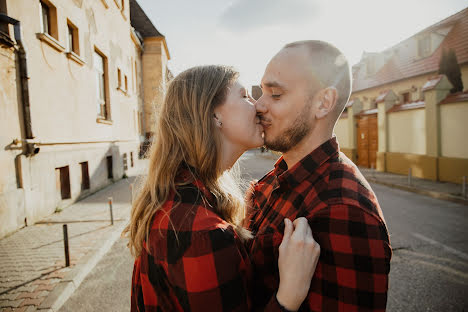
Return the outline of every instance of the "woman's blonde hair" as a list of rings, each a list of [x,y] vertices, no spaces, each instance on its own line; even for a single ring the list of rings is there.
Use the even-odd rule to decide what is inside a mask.
[[[224,220],[233,225],[241,239],[249,238],[251,234],[240,226],[245,214],[245,207],[243,198],[238,185],[228,171],[223,173],[220,164],[221,139],[214,123],[214,111],[215,107],[222,104],[226,97],[228,89],[237,79],[239,74],[232,67],[211,65],[191,68],[181,73],[170,82],[167,91],[159,116],[155,138],[149,152],[149,168],[148,175],[142,185],[132,205],[130,224],[125,228],[124,233],[129,235],[129,247],[133,257],[137,257],[141,254],[144,240],[148,245],[149,234],[153,217],[167,199],[171,191],[175,191],[175,177],[180,166],[186,164],[193,168],[193,176],[201,180],[216,199],[216,211]]]

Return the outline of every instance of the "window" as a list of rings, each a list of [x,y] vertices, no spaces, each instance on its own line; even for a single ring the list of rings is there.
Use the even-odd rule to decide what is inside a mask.
[[[42,20],[42,32],[45,33],[50,34],[50,10],[48,5],[41,1],[40,4],[41,4]]]
[[[42,33],[47,34],[57,40],[58,40],[57,14],[55,6],[48,0],[40,0],[41,16],[41,28]]]
[[[144,113],[140,112],[138,114],[138,129],[139,135],[142,135],[143,131],[143,114]]]
[[[72,52],[78,55],[80,54],[79,43],[78,28],[69,21],[67,23],[68,28],[67,41],[68,45],[67,47],[69,52]]]
[[[96,89],[97,105],[98,117],[103,119],[110,120],[110,116],[108,96],[108,90],[107,83],[108,85],[107,64],[107,58],[102,54],[99,51],[95,50],[94,55],[94,67],[96,79]]]
[[[118,67],[117,72],[118,88],[119,89],[121,89],[122,85],[121,80],[122,82],[121,75],[121,71]]]
[[[130,155],[131,167],[134,167],[134,163],[133,152],[130,152]]]
[[[106,159],[107,167],[108,179],[113,179],[113,163],[112,156],[107,156]]]
[[[57,191],[59,191],[61,196],[61,199],[67,199],[71,198],[70,185],[69,167],[65,165],[65,167],[56,168],[55,170],[56,176],[56,183]]]
[[[137,72],[137,63],[135,60],[134,65],[134,74],[135,76],[134,89],[135,93],[137,90],[138,79]]]
[[[0,13],[8,14],[7,13],[7,7],[6,0],[0,0]],[[10,33],[9,32],[8,25],[9,24],[0,22],[0,31],[5,33],[6,34]]]
[[[423,37],[418,39],[418,52],[420,57],[424,57],[430,55],[431,45],[430,37],[431,36],[427,35]]]
[[[125,88],[125,91],[128,92],[128,79],[126,74],[124,77],[125,86],[124,84]]]
[[[409,103],[410,101],[410,93],[408,92],[406,92],[402,94],[402,102],[405,103]]]
[[[367,75],[371,75],[375,74],[376,69],[375,64],[375,63],[374,59],[370,58],[367,61],[366,65],[366,69]]]
[[[88,162],[82,162],[80,163],[81,169],[81,190],[86,190],[90,188],[89,173],[88,166]]]
[[[124,153],[123,156],[123,163],[124,171],[128,170],[128,164],[127,157],[127,153]]]

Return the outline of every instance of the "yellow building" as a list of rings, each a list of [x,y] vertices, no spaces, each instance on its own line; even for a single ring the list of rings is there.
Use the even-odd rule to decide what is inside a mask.
[[[359,165],[393,173],[408,174],[410,168],[414,176],[428,179],[461,183],[463,176],[468,176],[468,146],[466,136],[468,132],[468,26],[468,8],[429,27],[381,53],[364,53],[360,62],[353,67],[353,89],[350,101],[335,128],[342,150]],[[438,75],[439,63],[443,50],[454,49],[461,69],[464,92],[449,94],[452,86],[445,76]]]
[[[135,0],[0,0],[0,141],[0,238],[26,224],[33,223],[47,215],[99,190],[116,180],[136,171],[140,163],[140,150],[153,131],[154,107],[161,101],[165,87],[169,54],[164,36],[159,33]]]

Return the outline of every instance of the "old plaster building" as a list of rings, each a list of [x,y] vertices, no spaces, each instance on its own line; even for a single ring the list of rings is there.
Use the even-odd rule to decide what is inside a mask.
[[[358,165],[395,173],[408,174],[410,168],[414,176],[428,179],[461,183],[463,176],[468,176],[468,143],[467,138],[468,130],[468,8],[427,28],[394,46],[380,53],[364,53],[360,62],[353,67],[353,88],[351,98],[335,129],[342,150]],[[439,63],[443,50],[455,50],[461,72],[465,92],[450,94],[452,86],[445,76],[438,75]]]
[[[152,137],[154,119],[154,107],[159,104],[164,94],[169,56],[165,38],[151,22],[135,0],[0,0],[0,102],[0,238],[26,224],[32,223],[106,186],[116,180],[135,172],[140,164],[139,155],[146,138]]]

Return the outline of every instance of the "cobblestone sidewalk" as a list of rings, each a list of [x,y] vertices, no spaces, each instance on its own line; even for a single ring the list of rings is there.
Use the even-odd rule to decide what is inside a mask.
[[[26,227],[5,238],[0,240],[0,311],[24,311],[49,310],[60,292],[55,291],[55,296],[51,295],[62,280],[73,273],[73,270],[92,254],[97,252],[112,236],[117,237],[129,219],[131,195],[130,184],[134,181],[135,177],[123,179],[57,213],[34,225]],[[68,224],[68,230],[71,267],[65,267],[63,232],[62,228],[64,223]],[[108,202],[108,197],[113,197],[113,204],[114,226],[110,225],[110,214]]]

